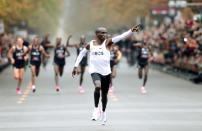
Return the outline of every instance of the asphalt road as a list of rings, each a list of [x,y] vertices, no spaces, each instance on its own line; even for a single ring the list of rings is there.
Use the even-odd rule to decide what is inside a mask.
[[[23,85],[23,95],[15,95],[15,82],[12,77],[12,69],[11,67],[0,73],[0,131],[202,131],[202,89],[201,85],[195,85],[182,79],[159,72],[154,70],[150,70],[147,87],[148,92],[146,95],[142,95],[139,88],[141,87],[142,81],[137,78],[137,69],[128,67],[123,60],[118,68],[118,75],[114,82],[115,90],[113,94],[109,94],[109,102],[107,108],[108,121],[106,126],[101,126],[99,121],[91,121],[91,116],[93,109],[93,94],[94,88],[89,74],[86,72],[84,81],[85,93],[80,95],[78,92],[78,77],[73,79],[71,76],[71,70],[75,58],[73,57],[67,59],[64,75],[61,80],[62,90],[61,92],[57,93],[54,88],[54,81],[53,68],[51,62],[50,62],[45,71],[42,67],[42,69],[36,85],[36,93],[32,93],[29,87],[30,76],[30,72],[29,68],[27,69]]]

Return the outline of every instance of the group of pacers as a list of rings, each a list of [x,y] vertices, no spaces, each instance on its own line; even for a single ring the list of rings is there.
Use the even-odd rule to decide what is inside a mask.
[[[33,92],[37,91],[36,90],[36,77],[39,75],[42,59],[50,58],[49,54],[45,48],[49,47],[54,47],[54,61],[55,83],[56,83],[55,88],[58,93],[61,90],[59,82],[59,77],[63,76],[63,72],[65,64],[65,58],[71,55],[69,54],[68,48],[72,47],[76,48],[78,55],[74,67],[72,71],[72,76],[80,74],[79,92],[83,93],[85,92],[82,86],[83,80],[83,75],[88,62],[89,72],[92,78],[95,87],[94,94],[94,108],[92,116],[92,120],[97,120],[99,117],[104,125],[107,119],[105,110],[107,105],[107,95],[109,91],[112,91],[113,87],[112,79],[116,76],[116,67],[121,57],[121,53],[116,43],[124,39],[133,35],[133,32],[138,32],[141,26],[137,25],[125,32],[120,35],[112,37],[109,37],[108,33],[106,28],[102,27],[98,27],[95,31],[95,38],[88,43],[86,43],[85,37],[81,36],[79,44],[70,44],[71,34],[68,38],[66,44],[62,44],[62,38],[56,38],[56,43],[54,46],[49,43],[47,47],[43,46],[46,44],[41,44],[40,38],[36,36],[28,46],[23,45],[24,41],[21,37],[17,37],[14,45],[9,49],[8,56],[13,67],[14,77],[17,82],[16,94],[22,94],[21,87],[22,83],[24,74],[24,67],[26,62],[28,61],[30,65],[31,73],[31,87]],[[145,94],[146,92],[145,86],[147,79],[148,70],[148,66],[150,55],[148,46],[146,42],[138,43],[133,46],[139,49],[139,53],[138,58],[139,60],[138,65],[139,73],[139,78],[143,78],[142,77],[143,72],[144,74],[143,86],[141,88],[141,92]],[[102,105],[100,110],[99,106],[100,96],[101,98]]]
[[[41,63],[45,66],[46,66],[47,61],[50,57],[50,53],[48,49],[50,48],[54,48],[54,57],[53,63],[55,75],[55,84],[56,84],[55,88],[58,93],[61,89],[59,83],[59,76],[60,78],[63,74],[63,70],[65,65],[65,58],[69,56],[70,54],[67,48],[68,46],[68,42],[66,45],[62,44],[62,39],[58,37],[57,39],[56,37],[56,44],[52,46],[46,36],[45,38],[42,42],[38,36],[37,36],[33,38],[33,40],[28,44],[24,44],[29,42],[24,41],[22,37],[17,37],[14,44],[13,45],[9,50],[8,55],[10,61],[13,66],[13,74],[14,78],[17,82],[16,93],[18,94],[22,94],[22,92],[21,88],[25,70],[26,66],[30,65],[29,66],[31,71],[31,87],[33,92],[37,91],[36,90],[36,79],[40,72]],[[80,46],[84,45],[83,44],[82,42],[79,46]]]

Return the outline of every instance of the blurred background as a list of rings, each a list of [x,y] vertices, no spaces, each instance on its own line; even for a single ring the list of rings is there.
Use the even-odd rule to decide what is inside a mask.
[[[72,34],[74,41],[78,41],[80,35],[85,34],[89,40],[93,37],[95,28],[99,26],[104,26],[108,28],[109,33],[116,34],[121,33],[134,25],[142,23],[144,30],[128,39],[120,42],[118,44],[129,66],[134,66],[136,62],[136,51],[132,46],[132,44],[142,41],[146,41],[152,49],[154,58],[152,62],[152,67],[159,70],[175,75],[179,76],[186,79],[190,79],[196,83],[200,82],[201,78],[202,64],[202,4],[201,0],[0,0],[0,70],[3,70],[8,65],[7,52],[13,43],[14,36],[22,36],[26,41],[31,41],[34,36],[39,35],[43,39],[46,33],[50,34],[50,41],[55,42],[55,37],[60,36],[66,41],[68,35]]]

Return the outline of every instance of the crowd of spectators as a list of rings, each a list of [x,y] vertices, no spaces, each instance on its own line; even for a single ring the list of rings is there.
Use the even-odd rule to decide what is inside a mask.
[[[14,40],[14,38],[12,34],[1,33],[3,34],[0,34],[0,70],[1,70],[6,66],[7,66],[9,62],[8,63],[7,53],[12,44]]]
[[[129,61],[131,61],[130,55],[134,56],[133,55],[135,51],[134,47],[132,45],[138,42],[146,42],[151,49],[152,49],[153,55],[153,59],[152,63],[158,64],[174,68],[180,70],[198,74],[198,73],[202,72],[202,24],[199,22],[192,20],[188,20],[186,21],[182,19],[179,20],[176,20],[167,25],[163,23],[158,26],[153,26],[143,31],[124,41],[120,44],[120,46],[123,52]]]
[[[162,22],[157,26],[152,26],[139,33],[134,35],[135,36],[118,43],[124,55],[127,59],[128,64],[130,65],[134,65],[136,60],[137,53],[135,49],[132,45],[138,42],[146,42],[150,47],[152,50],[153,54],[153,58],[152,63],[155,64],[162,65],[162,67],[172,69],[175,71],[177,71],[195,74],[200,76],[202,73],[202,23],[198,21],[193,20],[189,20],[177,19],[172,21],[168,24],[169,23]]]
[[[156,27],[152,27],[149,31],[144,34],[146,39],[148,39],[148,43],[152,46],[154,58],[153,63],[155,63],[169,66],[176,69],[185,71],[198,74],[202,71],[202,27],[201,23],[198,22],[193,20],[188,20],[186,21],[182,19],[173,22],[168,25],[162,24],[160,26]]]

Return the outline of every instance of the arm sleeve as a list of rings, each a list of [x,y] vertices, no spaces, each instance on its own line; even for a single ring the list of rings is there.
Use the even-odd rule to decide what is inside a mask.
[[[79,54],[76,60],[74,67],[78,67],[80,62],[81,62],[82,59],[88,51],[85,47]]]
[[[119,42],[119,41],[128,37],[132,35],[134,33],[130,30],[132,29],[128,30],[128,31],[123,33],[123,34],[116,36],[112,38],[112,42],[115,43]]]

